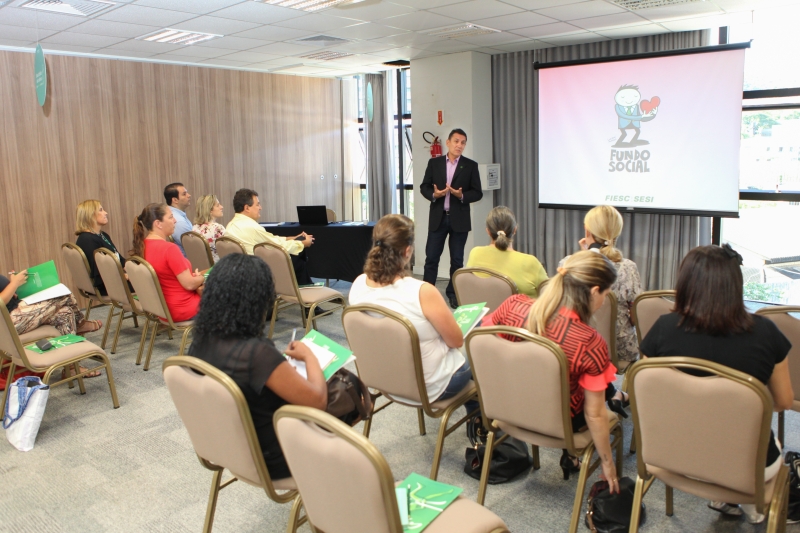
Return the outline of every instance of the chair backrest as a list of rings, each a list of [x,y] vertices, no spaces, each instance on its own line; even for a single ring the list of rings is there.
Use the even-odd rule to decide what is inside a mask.
[[[94,253],[94,257],[97,268],[105,286],[107,293],[111,300],[121,305],[126,304],[130,306],[133,310],[137,309],[126,280],[124,271],[116,254],[105,248],[97,248]]]
[[[385,459],[370,441],[339,420],[321,410],[291,405],[282,407],[274,415],[276,432],[310,520],[318,530],[333,533],[369,532],[374,533],[399,533],[403,531],[399,517],[392,473]],[[353,507],[357,501],[357,512]]]
[[[472,304],[485,301],[491,313],[510,296],[518,293],[518,289],[515,283],[510,277],[493,270],[481,268],[461,268],[454,273],[452,279],[459,305]]]
[[[214,265],[214,261],[209,244],[202,235],[194,231],[185,232],[181,237],[181,242],[188,258],[191,264],[193,270],[197,269],[201,271],[206,270]]]
[[[223,372],[202,360],[188,356],[172,356],[163,362],[163,375],[168,390],[180,417],[186,428],[195,451],[201,460],[214,466],[226,468],[243,481],[264,488],[275,501],[288,501],[285,495],[277,495],[266,467],[247,403],[240,389],[232,379]]]
[[[217,254],[220,259],[231,254],[246,254],[245,249],[239,241],[229,236],[224,236],[217,239],[215,243]]]
[[[478,388],[481,407],[485,420],[500,420],[533,432],[566,440],[571,450],[573,436],[570,416],[569,367],[566,357],[560,347],[552,341],[523,329],[504,326],[494,326],[474,329],[466,338],[466,348],[473,374],[473,378]],[[521,340],[516,343],[501,337],[500,334],[511,335]]]
[[[82,296],[87,297],[95,296],[97,292],[91,277],[91,270],[87,259],[82,249],[73,243],[64,243],[61,247],[63,257],[66,263],[72,277],[74,285],[78,288]]]
[[[356,363],[360,379],[368,386],[379,390],[390,397],[398,397],[422,403],[424,409],[428,410],[428,400],[422,368],[419,338],[415,328],[408,319],[395,312],[379,305],[350,305],[343,311],[342,320],[345,333],[350,347],[356,357]]]
[[[698,480],[756,496],[756,501],[764,502],[764,472],[772,418],[772,397],[764,385],[748,375],[716,363],[685,357],[657,357],[639,361],[628,370],[628,390],[631,400],[633,425],[637,444],[637,460],[640,477],[647,479],[646,464]],[[705,373],[701,377],[684,372],[680,368]]]
[[[670,313],[674,304],[675,290],[659,290],[657,291],[648,291],[640,293],[635,299],[631,311],[631,317],[636,330],[638,343],[641,344],[641,342],[660,316]]]
[[[17,333],[6,305],[0,299],[0,312],[3,316],[0,320],[0,351],[13,360],[18,366],[20,363],[27,368],[31,368],[18,334]]]
[[[336,212],[332,209],[327,208],[329,209],[326,209],[327,219],[328,222],[335,222],[337,221],[337,217]]]
[[[154,319],[158,317],[166,318],[168,322],[172,325],[172,318],[164,298],[162,290],[156,273],[150,264],[142,258],[137,256],[133,256],[126,261],[125,270],[128,274],[129,280],[133,286],[142,309]]]
[[[276,294],[280,296],[289,296],[300,299],[299,291],[294,271],[289,254],[281,247],[270,242],[264,242],[255,246],[253,250],[253,254],[265,261],[271,270],[274,282]]]
[[[787,356],[788,360],[790,376],[795,396],[792,409],[796,411],[800,411],[800,320],[790,315],[790,313],[800,313],[800,307],[779,306],[762,308],[756,311],[756,314],[764,316],[774,322],[779,329],[787,338],[791,342],[792,347]]]
[[[598,331],[605,340],[607,344],[611,360],[615,367],[619,369],[618,357],[617,353],[616,344],[617,300],[616,296],[613,292],[609,291],[600,309],[593,314],[590,324]]]

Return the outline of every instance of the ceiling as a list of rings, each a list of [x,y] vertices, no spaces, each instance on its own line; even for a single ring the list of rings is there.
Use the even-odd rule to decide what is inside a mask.
[[[34,49],[38,39],[45,52],[92,55],[302,75],[333,77],[388,69],[381,63],[468,51],[496,54],[564,45],[748,23],[752,21],[752,10],[800,4],[800,0],[692,0],[667,6],[630,11],[608,0],[370,0],[311,13],[248,0],[114,0],[114,5],[89,17],[51,13],[19,7],[25,0],[0,1],[0,49]],[[142,41],[135,38],[165,28],[220,34],[221,38],[188,46]],[[429,36],[426,31],[467,22],[497,29],[498,33],[451,39]],[[346,52],[354,55],[328,62],[299,57],[320,50]],[[296,40],[322,34],[349,40],[335,45],[299,44]]]

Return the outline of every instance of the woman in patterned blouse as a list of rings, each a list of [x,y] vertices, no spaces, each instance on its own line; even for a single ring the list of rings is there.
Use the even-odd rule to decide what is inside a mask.
[[[592,314],[600,308],[617,277],[616,267],[604,255],[582,251],[567,258],[563,266],[558,267],[557,274],[543,285],[538,299],[534,300],[523,294],[513,295],[483,320],[482,326],[502,325],[516,327],[523,327],[556,343],[562,348],[569,366],[570,406],[573,431],[578,432],[588,427],[602,464],[603,478],[608,481],[612,492],[619,492],[617,475],[610,444],[609,415],[604,403],[618,393],[614,387],[615,369],[610,360],[607,344],[601,335],[588,324]],[[577,458],[569,456],[565,450],[560,463],[566,480],[570,473],[579,471],[580,465]],[[519,341],[517,337],[503,335],[510,341]]]
[[[216,240],[224,235],[225,231],[225,227],[217,222],[223,215],[223,207],[220,203],[215,195],[206,195],[199,198],[197,202],[196,213],[194,221],[193,230],[201,235],[208,241],[215,264],[219,259],[216,249]]]

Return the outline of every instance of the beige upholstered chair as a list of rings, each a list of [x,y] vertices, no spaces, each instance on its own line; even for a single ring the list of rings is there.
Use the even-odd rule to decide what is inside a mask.
[[[189,334],[193,327],[193,321],[174,322],[164,298],[162,290],[156,273],[150,264],[140,257],[134,256],[126,261],[125,269],[134,288],[140,305],[147,319],[142,334],[144,339],[151,324],[153,328],[144,366],[144,371],[148,371],[156,336],[160,329],[166,329],[171,337],[172,331],[183,331],[183,333],[178,355],[183,355]],[[137,356],[136,365],[141,364],[142,351],[141,348]]]
[[[293,501],[287,532],[292,533],[305,521],[305,517],[299,519],[301,503],[293,478],[289,478],[273,481],[268,472],[246,400],[241,390],[233,380],[223,372],[199,359],[187,356],[173,356],[163,361],[163,374],[166,385],[178,413],[186,428],[195,451],[202,465],[213,472],[212,484],[208,502],[203,532],[211,533],[219,491],[238,480],[263,489],[269,498],[278,503]],[[227,468],[234,477],[222,484],[222,474]]]
[[[445,438],[468,420],[469,416],[477,414],[477,410],[460,419],[448,428],[449,419],[455,410],[471,399],[476,399],[476,388],[472,381],[457,395],[447,400],[430,401],[424,379],[418,334],[409,320],[398,313],[377,305],[355,305],[344,309],[342,319],[345,332],[350,346],[357,358],[356,363],[360,379],[369,387],[377,390],[390,401],[375,410],[373,401],[373,415],[393,403],[416,408],[418,416],[420,435],[425,435],[424,413],[433,418],[441,418],[430,477],[436,480]],[[368,438],[374,416],[365,422],[364,435]]]
[[[86,392],[83,380],[84,376],[93,371],[105,369],[114,408],[119,407],[111,365],[105,352],[98,346],[88,341],[79,342],[62,348],[52,349],[42,354],[26,349],[16,331],[9,313],[5,305],[0,305],[0,360],[10,360],[8,377],[10,383],[18,367],[23,367],[32,372],[44,373],[42,381],[52,387],[77,380],[82,395]],[[73,375],[52,383],[52,375],[59,370],[71,368]],[[90,358],[102,364],[80,372],[79,361]],[[0,420],[4,417],[5,407],[10,387],[6,387],[0,403]]]
[[[337,310],[346,306],[345,297],[339,292],[328,287],[312,287],[299,289],[290,256],[283,248],[270,242],[264,242],[255,246],[253,251],[255,256],[259,257],[266,262],[272,273],[277,297],[273,309],[268,338],[273,336],[275,322],[279,312],[293,305],[299,305],[301,309],[301,319],[307,332],[317,328],[316,321],[321,318],[332,314]],[[333,303],[338,302],[336,306],[316,315],[317,306],[323,303]]]
[[[327,208],[329,209],[326,209],[327,219],[328,223],[337,221],[337,216],[336,212],[332,209]]]
[[[800,411],[800,321],[789,313],[800,313],[800,307],[780,306],[760,308],[756,313],[773,321],[779,329],[791,343],[792,347],[788,355],[790,377],[795,395],[792,408],[793,411]],[[781,411],[778,415],[778,439],[784,443],[784,423],[785,412]]]
[[[518,293],[518,289],[514,281],[509,277],[494,270],[479,268],[462,268],[454,272],[452,280],[459,305],[479,303],[485,301],[491,313],[509,297]]]
[[[609,291],[600,309],[594,313],[591,320],[591,324],[601,335],[605,340],[607,344],[611,360],[617,370],[620,371],[618,356],[616,346],[616,326],[618,305],[616,296],[613,292]]]
[[[674,304],[675,290],[657,290],[655,291],[648,291],[640,293],[635,299],[631,311],[631,317],[636,330],[638,343],[641,344],[641,342],[660,316],[670,313]]]
[[[494,326],[472,330],[466,339],[466,347],[479,395],[484,423],[490,430],[486,445],[486,456],[491,457],[492,449],[509,435],[532,445],[535,470],[539,468],[539,447],[566,449],[572,456],[581,457],[582,463],[575,495],[569,531],[576,533],[587,479],[600,465],[600,458],[591,461],[595,448],[589,429],[573,434],[570,407],[569,364],[562,350],[556,343],[520,328]],[[618,477],[622,477],[622,453],[623,433],[616,414],[606,410],[612,437],[611,445],[616,448],[616,465]],[[483,505],[489,473],[488,466],[483,468],[477,501]],[[513,342],[498,336],[502,333],[518,337],[521,341]],[[495,442],[495,433],[500,429],[506,434]]]
[[[45,325],[19,335],[22,346],[27,345],[48,337],[56,337],[62,334],[55,328],[53,326]],[[8,367],[12,364],[10,359],[5,359],[0,355],[0,374]],[[8,375],[7,382],[10,383],[14,381],[14,375]],[[21,371],[21,369],[16,370]]]
[[[237,253],[242,254],[246,253],[244,248],[240,242],[232,237],[228,236],[223,236],[216,240],[216,246],[217,254],[220,259],[228,255]]]
[[[94,253],[95,263],[105,286],[112,305],[120,310],[113,342],[111,352],[115,354],[123,319],[132,317],[137,328],[138,326],[138,316],[146,316],[138,300],[134,298],[130,291],[122,266],[116,254],[105,248],[97,248]],[[147,333],[143,327],[139,348],[139,358],[141,355]],[[124,313],[128,313],[127,318]]]
[[[288,405],[279,409],[274,416],[276,431],[314,530],[330,533],[402,533],[392,472],[383,456],[370,441],[339,420],[322,411],[306,407]],[[498,533],[509,531],[504,522],[491,511],[466,499],[458,498],[449,506],[425,529],[426,533]]]
[[[181,242],[187,257],[192,265],[192,271],[196,269],[202,271],[206,270],[214,265],[213,256],[209,244],[203,236],[194,231],[185,232],[181,237]]]
[[[763,513],[769,507],[768,532],[785,531],[788,497],[788,467],[782,464],[777,475],[765,483],[764,475],[773,409],[772,395],[764,385],[746,374],[715,363],[686,357],[659,357],[638,361],[629,372],[631,406],[635,436],[637,443],[637,476],[630,532],[638,531],[640,503],[655,478],[666,484],[666,515],[671,516],[673,512],[673,488],[710,500],[741,504],[755,504],[758,512]],[[689,369],[711,375],[704,377],[694,376],[678,369]]]
[[[77,287],[80,295],[88,300],[85,316],[86,320],[89,320],[90,311],[95,303],[99,304],[110,305],[109,313],[106,320],[101,347],[105,349],[110,326],[115,308],[111,303],[110,298],[101,294],[95,287],[90,274],[91,270],[87,259],[82,249],[73,243],[64,243],[61,247],[63,257],[66,263],[72,277],[74,286]]]

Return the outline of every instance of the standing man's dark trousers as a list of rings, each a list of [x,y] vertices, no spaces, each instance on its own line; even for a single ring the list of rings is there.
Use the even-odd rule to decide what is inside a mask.
[[[432,284],[436,282],[440,258],[444,248],[445,240],[448,240],[450,259],[450,279],[446,289],[447,298],[455,298],[455,292],[453,287],[452,278],[455,271],[463,267],[464,259],[464,250],[469,232],[456,232],[452,230],[450,223],[450,214],[444,214],[438,228],[434,231],[429,231],[426,246],[426,258],[424,268],[423,280]]]

